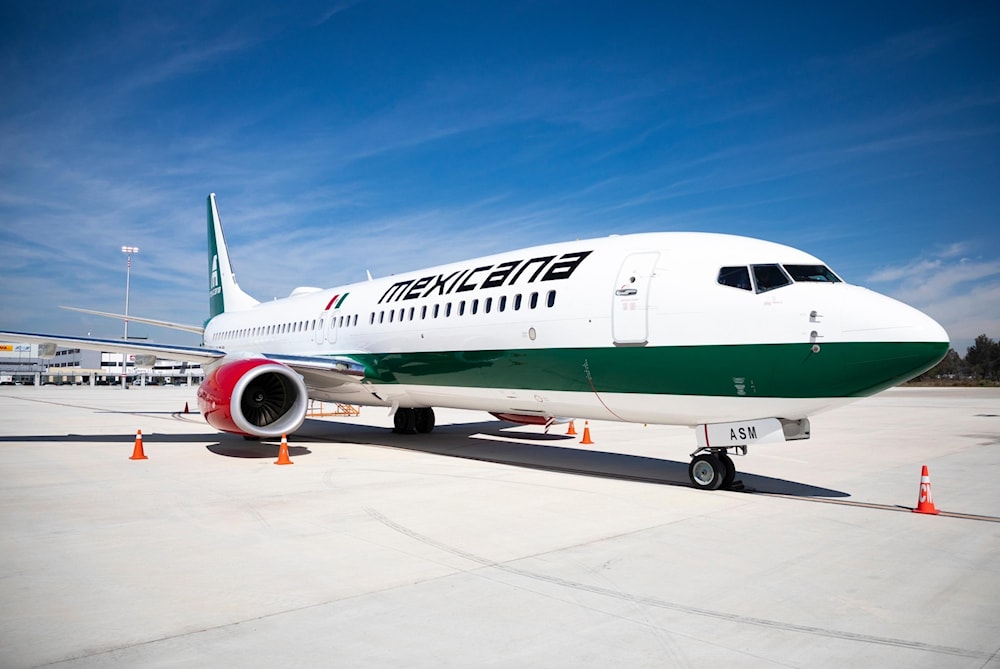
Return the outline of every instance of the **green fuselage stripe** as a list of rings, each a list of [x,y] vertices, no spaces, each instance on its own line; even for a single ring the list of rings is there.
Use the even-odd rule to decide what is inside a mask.
[[[946,354],[949,344],[941,342],[823,344],[818,353],[808,344],[715,345],[705,346],[530,349],[408,353],[350,354],[351,358],[366,366],[366,377],[373,382],[456,387],[515,388],[575,392],[631,393],[662,395],[689,395],[799,398],[867,396],[902,382],[930,368]]]

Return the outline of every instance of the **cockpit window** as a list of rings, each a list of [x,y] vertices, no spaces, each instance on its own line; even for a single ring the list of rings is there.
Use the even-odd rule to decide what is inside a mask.
[[[788,277],[777,264],[770,264],[766,265],[752,265],[754,278],[757,288],[757,292],[761,293],[790,284],[791,280]]]
[[[718,283],[722,285],[734,287],[749,291],[752,290],[748,268],[745,266],[737,267],[724,267],[720,269],[718,277]]]
[[[841,282],[840,278],[824,265],[786,265],[782,265],[795,282]]]

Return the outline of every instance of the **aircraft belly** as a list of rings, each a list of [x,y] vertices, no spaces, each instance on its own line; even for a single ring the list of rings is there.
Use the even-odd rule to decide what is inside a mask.
[[[567,417],[585,419],[681,425],[734,421],[760,417],[803,418],[847,404],[851,398],[726,398],[680,395],[650,395],[627,393],[612,393],[596,395],[591,392],[560,392],[524,390],[499,392],[494,389],[438,386],[434,387],[404,385],[395,389],[419,406],[444,407],[493,412]]]

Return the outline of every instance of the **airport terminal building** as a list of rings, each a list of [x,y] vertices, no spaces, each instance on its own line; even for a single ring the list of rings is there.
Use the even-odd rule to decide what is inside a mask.
[[[120,385],[124,381],[128,384],[151,385],[193,385],[201,382],[204,375],[200,365],[181,361],[157,360],[153,367],[136,367],[134,356],[117,353],[100,352],[75,348],[57,348],[53,357],[43,357],[38,345],[13,342],[0,342],[0,383],[32,385],[54,384],[61,385]]]

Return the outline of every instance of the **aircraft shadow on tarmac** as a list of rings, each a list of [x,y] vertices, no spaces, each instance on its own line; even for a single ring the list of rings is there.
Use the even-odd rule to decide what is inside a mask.
[[[219,442],[220,435],[217,431],[205,434],[163,434],[147,431],[143,436],[143,445],[145,450],[154,449],[161,444],[187,445],[196,442],[216,442],[207,444],[206,449],[217,455],[244,458],[274,458],[278,456],[280,446],[279,442],[261,441],[236,441],[236,437],[231,441]],[[93,435],[65,434],[54,435],[0,436],[0,443],[63,443],[68,442],[101,444],[120,443],[130,451],[134,444],[135,434],[103,434]],[[313,452],[307,447],[289,445],[289,455],[293,457],[308,455]]]
[[[295,437],[316,442],[340,441],[454,457],[533,469],[607,478],[690,487],[687,462],[572,447],[578,437],[564,435],[508,431],[515,424],[493,421],[436,426],[432,434],[400,435],[379,427],[307,420]],[[844,498],[851,496],[845,492],[787,480],[737,471],[737,480],[742,481],[745,491],[803,497]],[[742,458],[736,458],[737,468],[742,464]],[[331,427],[337,430],[331,435]]]
[[[289,454],[292,458],[310,455],[313,451],[301,443],[306,441],[314,445],[345,442],[453,457],[532,469],[623,480],[690,487],[687,462],[571,447],[577,442],[575,436],[509,431],[513,424],[491,421],[437,426],[432,434],[399,435],[386,428],[327,421],[307,420],[302,427],[289,441]],[[206,434],[143,434],[146,450],[157,444],[189,444],[193,442],[209,442],[205,448],[213,454],[225,457],[271,459],[279,457],[279,440],[246,440],[234,435],[225,436],[214,432]],[[749,492],[805,497],[840,498],[850,497],[849,493],[797,482],[738,471],[737,478]],[[39,443],[68,442],[133,444],[134,434],[86,435],[62,434],[60,435],[0,436],[0,442]],[[736,458],[737,469],[744,460]]]
[[[239,458],[262,458],[273,459],[279,456],[280,443],[269,441],[235,440],[208,444],[205,449],[216,455]],[[288,453],[290,457],[309,455],[313,452],[308,447],[292,445],[288,443]]]
[[[121,443],[133,446],[136,435],[131,433],[99,434],[84,435],[69,433],[64,434],[17,436],[0,436],[0,443],[50,443],[69,442],[92,443]],[[143,432],[144,445],[155,443],[188,444],[194,441],[206,441],[218,439],[219,434],[215,432],[204,434],[161,434],[153,432]]]

